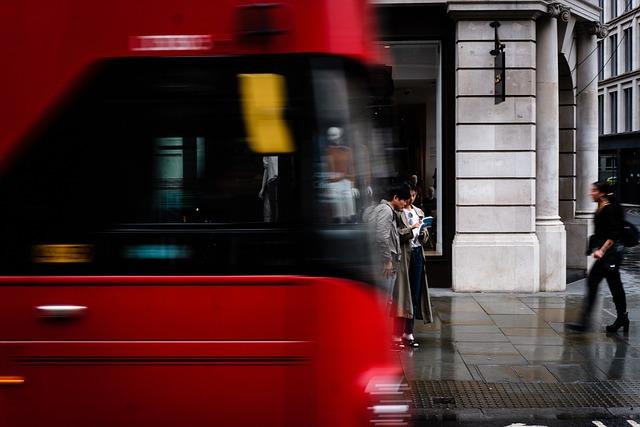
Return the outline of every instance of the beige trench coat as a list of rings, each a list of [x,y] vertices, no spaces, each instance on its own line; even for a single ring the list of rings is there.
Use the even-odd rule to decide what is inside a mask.
[[[411,246],[410,241],[413,236],[412,230],[403,212],[394,210],[395,218],[398,225],[398,231],[400,236],[401,252],[401,258],[397,270],[397,276],[393,293],[393,299],[395,306],[392,316],[397,317],[410,318],[414,318],[412,296],[409,278],[409,265],[411,258]],[[422,311],[421,316],[425,324],[433,322],[426,272],[427,265],[425,264],[420,305]],[[425,214],[420,209],[414,206],[414,208],[420,217],[423,218]]]

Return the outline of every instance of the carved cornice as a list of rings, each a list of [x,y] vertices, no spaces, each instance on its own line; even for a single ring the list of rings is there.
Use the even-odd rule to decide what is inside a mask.
[[[558,0],[547,1],[543,0],[446,0],[448,15],[456,20],[470,19],[474,20],[481,19],[490,21],[497,20],[524,19],[536,19],[542,17],[549,17],[548,8],[550,3],[558,2]],[[567,11],[560,19],[572,17],[579,21],[597,21],[599,16],[599,8],[594,4],[595,0],[561,0],[561,4]],[[376,4],[433,4],[446,1],[442,0],[369,0]],[[561,10],[556,16],[560,16]]]
[[[583,31],[590,35],[596,35],[598,39],[602,39],[606,37],[609,33],[609,29],[606,25],[599,22],[580,22],[578,28]]]
[[[570,20],[571,13],[570,9],[561,3],[559,2],[552,2],[547,5],[547,12],[552,18],[556,18],[566,23]]]
[[[547,12],[551,17],[555,17],[556,18],[560,16],[561,10],[561,3],[557,2],[552,2],[554,3],[549,3],[547,6]]]

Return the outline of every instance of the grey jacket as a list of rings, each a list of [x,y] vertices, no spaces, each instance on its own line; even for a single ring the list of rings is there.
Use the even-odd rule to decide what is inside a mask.
[[[375,249],[383,262],[391,261],[395,262],[399,259],[401,252],[398,228],[394,214],[394,208],[387,200],[381,200],[379,204],[367,212],[365,220],[374,227],[374,239]]]

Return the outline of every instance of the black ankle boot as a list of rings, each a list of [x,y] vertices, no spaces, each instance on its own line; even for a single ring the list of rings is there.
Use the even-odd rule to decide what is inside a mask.
[[[623,332],[626,333],[629,331],[629,327],[630,323],[628,316],[628,313],[624,313],[620,315],[618,315],[618,316],[613,324],[606,326],[606,331],[609,332],[617,332],[620,327],[623,327]]]

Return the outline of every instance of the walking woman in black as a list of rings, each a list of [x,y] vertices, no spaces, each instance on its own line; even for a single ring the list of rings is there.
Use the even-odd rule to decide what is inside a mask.
[[[617,317],[614,323],[606,327],[607,332],[617,332],[622,326],[624,333],[629,331],[629,321],[626,304],[626,297],[620,277],[619,267],[623,257],[623,248],[619,241],[623,227],[624,213],[621,206],[616,203],[610,190],[610,185],[601,181],[593,184],[590,194],[594,202],[599,203],[594,218],[595,232],[589,241],[587,255],[591,254],[595,260],[587,278],[587,293],[582,314],[581,323],[569,325],[570,330],[584,331],[589,329],[591,315],[597,298],[599,285],[602,280],[606,278],[616,309]]]

